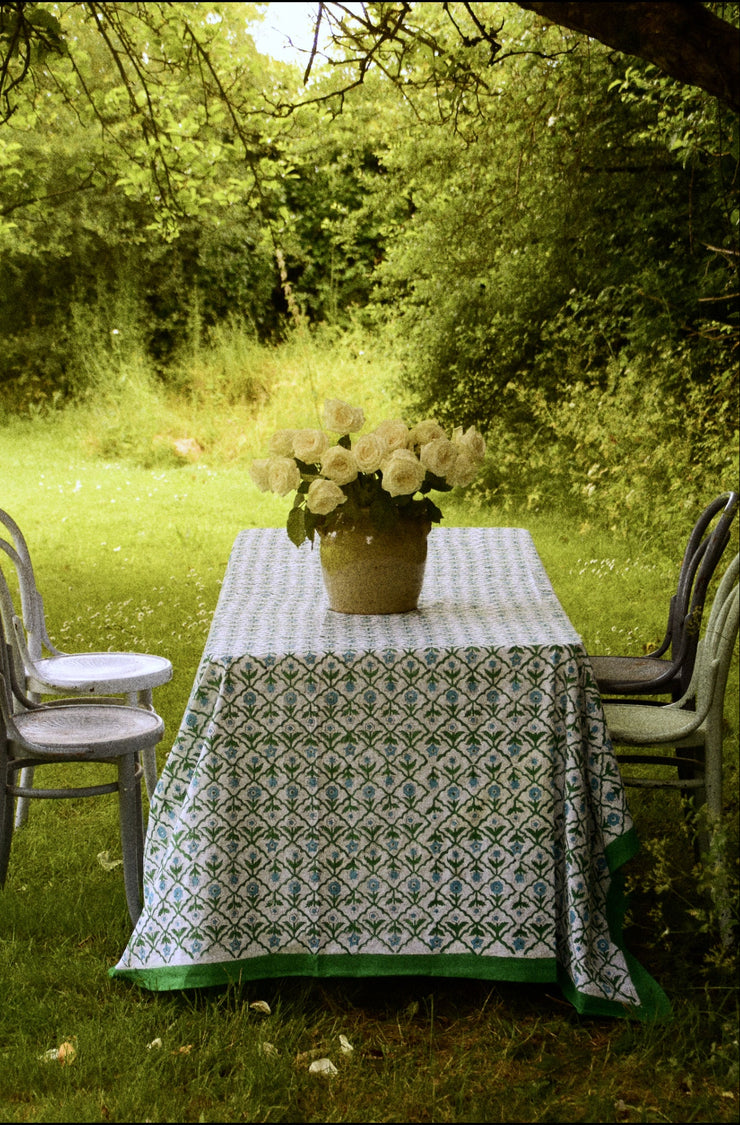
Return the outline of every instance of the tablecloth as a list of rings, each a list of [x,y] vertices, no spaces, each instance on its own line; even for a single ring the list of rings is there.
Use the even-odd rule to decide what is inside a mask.
[[[152,989],[186,988],[267,977],[422,975],[558,983],[580,1012],[652,1017],[668,1010],[663,992],[624,948],[621,933],[623,902],[619,869],[638,847],[586,650],[554,593],[529,533],[521,529],[435,528],[430,535],[427,570],[418,611],[389,616],[349,616],[328,610],[317,549],[293,547],[282,529],[248,530],[237,537],[186,713],[152,800],[145,852],[144,911],[113,974]]]

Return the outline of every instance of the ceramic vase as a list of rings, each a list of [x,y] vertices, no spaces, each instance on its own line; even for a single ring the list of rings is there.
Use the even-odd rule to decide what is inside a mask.
[[[431,525],[426,521],[401,519],[392,529],[377,530],[366,515],[355,521],[338,524],[335,528],[320,534],[320,549],[323,578],[331,609],[346,614],[390,614],[407,612],[416,609],[423,583],[427,552],[427,538]]]

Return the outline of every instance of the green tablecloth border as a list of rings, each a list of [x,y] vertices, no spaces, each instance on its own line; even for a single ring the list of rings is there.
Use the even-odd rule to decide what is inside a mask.
[[[580,993],[562,970],[558,969],[558,983],[564,995],[573,1005],[580,1014],[594,1016],[632,1017],[644,1021],[670,1019],[672,1012],[669,999],[657,983],[630,952],[625,947],[623,937],[623,925],[627,902],[622,866],[636,855],[640,847],[637,833],[634,827],[605,848],[605,857],[612,877],[607,897],[605,910],[610,936],[625,958],[631,978],[640,999],[640,1008],[631,1008],[619,1003]]]
[[[165,991],[239,984],[271,978],[302,977],[317,979],[335,977],[356,978],[410,976],[470,979],[537,984],[556,983],[578,1013],[589,1016],[630,1017],[645,1020],[665,1019],[671,1015],[670,1002],[661,988],[624,946],[622,933],[626,901],[621,867],[639,851],[639,842],[633,828],[606,847],[605,855],[612,878],[606,906],[610,935],[625,957],[640,1000],[640,1007],[633,1007],[581,993],[553,958],[528,959],[480,957],[474,954],[440,955],[381,955],[359,954],[307,955],[278,954],[236,961],[186,966],[168,966],[144,970],[109,970],[109,977],[127,979],[151,991]]]
[[[440,955],[334,954],[328,955],[292,954],[275,954],[235,961],[189,966],[165,966],[154,969],[110,969],[108,975],[129,979],[146,988],[160,991],[176,989],[196,988],[274,978],[301,976],[316,979],[324,979],[332,977],[357,978],[416,976],[514,981],[525,983],[555,983],[557,974],[555,958],[528,959],[481,957],[474,954]]]

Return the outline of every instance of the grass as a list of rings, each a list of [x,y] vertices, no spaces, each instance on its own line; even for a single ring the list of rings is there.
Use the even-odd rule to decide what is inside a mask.
[[[728,1121],[737,1119],[738,1033],[735,982],[690,869],[690,845],[674,795],[636,796],[632,808],[645,847],[630,876],[634,891],[627,936],[629,946],[670,995],[675,1013],[672,1024],[646,1025],[579,1017],[553,988],[467,981],[269,981],[191,993],[152,994],[106,977],[129,938],[120,868],[106,869],[99,856],[121,854],[114,800],[35,804],[28,828],[15,835],[8,882],[0,900],[0,1121],[178,1120],[347,1121]],[[234,536],[244,527],[282,524],[288,502],[257,493],[246,472],[250,457],[262,454],[273,428],[311,423],[324,396],[371,404],[377,418],[403,411],[392,363],[347,338],[322,346],[303,338],[277,353],[252,352],[254,399],[184,394],[175,402],[149,388],[143,407],[132,389],[137,411],[110,413],[97,400],[82,408],[0,427],[1,505],[20,521],[31,547],[53,637],[63,649],[134,648],[164,653],[175,665],[175,679],[155,694],[168,731],[159,753],[161,767],[183,714]],[[513,523],[530,528],[560,599],[591,651],[639,651],[660,636],[681,542],[647,545],[581,526],[565,512],[503,512],[479,500],[453,504],[444,498],[447,523]],[[728,760],[737,758],[737,668],[728,701]],[[191,463],[155,437],[194,438],[203,452]],[[71,1041],[77,1053],[69,1066],[40,1061],[45,1050]],[[339,1074],[330,1080],[308,1072],[312,1053],[332,1060]],[[735,770],[728,783],[728,826],[736,826]],[[340,1035],[354,1048],[343,1054]],[[265,1000],[270,1014],[251,1006]]]

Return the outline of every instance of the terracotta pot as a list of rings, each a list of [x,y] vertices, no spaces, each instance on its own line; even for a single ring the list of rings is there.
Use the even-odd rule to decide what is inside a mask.
[[[423,582],[427,551],[427,538],[431,525],[427,522],[415,520],[401,520],[393,530],[377,531],[367,517],[351,524],[340,525],[331,531],[320,533],[320,549],[323,577],[331,609],[345,614],[389,614],[416,610]]]

